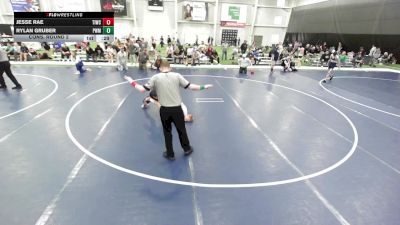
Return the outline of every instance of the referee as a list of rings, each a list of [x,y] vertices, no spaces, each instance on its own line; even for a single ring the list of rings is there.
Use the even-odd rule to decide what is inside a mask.
[[[0,89],[5,89],[7,88],[3,75],[4,71],[6,74],[11,80],[15,85],[16,86],[11,89],[22,89],[22,87],[18,82],[12,73],[10,63],[7,54],[4,50],[0,48]]]
[[[191,154],[193,151],[188,138],[185,125],[184,116],[181,106],[182,101],[180,93],[180,88],[183,88],[193,90],[205,90],[213,86],[209,84],[205,85],[200,85],[192,84],[184,78],[181,74],[172,72],[168,61],[162,60],[160,68],[161,72],[151,77],[149,81],[144,85],[140,85],[131,78],[126,76],[125,77],[133,87],[141,92],[149,91],[154,89],[158,95],[158,100],[161,106],[160,109],[160,114],[165,141],[166,150],[162,155],[169,160],[175,160],[172,141],[172,124],[173,122],[178,132],[180,143],[186,156]]]

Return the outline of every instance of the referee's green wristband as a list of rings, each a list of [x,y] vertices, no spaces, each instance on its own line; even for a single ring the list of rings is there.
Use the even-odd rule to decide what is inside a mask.
[[[204,85],[201,85],[200,88],[200,90],[204,90],[205,89]]]

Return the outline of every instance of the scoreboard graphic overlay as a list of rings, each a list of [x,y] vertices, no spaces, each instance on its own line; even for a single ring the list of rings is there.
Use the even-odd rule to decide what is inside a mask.
[[[52,42],[56,41],[77,42],[110,42],[114,40],[114,12],[14,12],[14,35],[15,41],[30,42]]]

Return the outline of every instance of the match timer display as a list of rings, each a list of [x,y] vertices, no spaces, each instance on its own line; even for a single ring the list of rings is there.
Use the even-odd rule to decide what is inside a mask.
[[[32,41],[47,42],[62,41],[79,42],[83,41],[110,42],[114,40],[114,12],[14,12],[14,40],[26,42]]]

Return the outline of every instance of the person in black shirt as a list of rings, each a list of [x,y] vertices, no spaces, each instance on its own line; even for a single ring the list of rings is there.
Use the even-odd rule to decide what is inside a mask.
[[[70,60],[71,53],[69,48],[70,47],[66,46],[66,44],[63,44],[62,48],[61,49],[61,57],[63,61],[65,57],[66,58],[68,59],[66,60]]]
[[[245,39],[244,41],[240,47],[242,55],[243,53],[244,55],[248,47],[247,42]]]
[[[86,59],[88,62],[90,57],[91,58],[94,60],[94,50],[89,46],[91,45],[87,45],[85,51],[86,49]]]
[[[269,54],[269,55],[271,58],[271,71],[273,71],[274,67],[277,63],[277,62],[279,59],[279,53],[276,47],[274,45],[272,49]]]
[[[98,58],[104,58],[104,50],[99,46],[101,45],[97,45],[95,49],[94,58],[94,59],[96,62]]]

